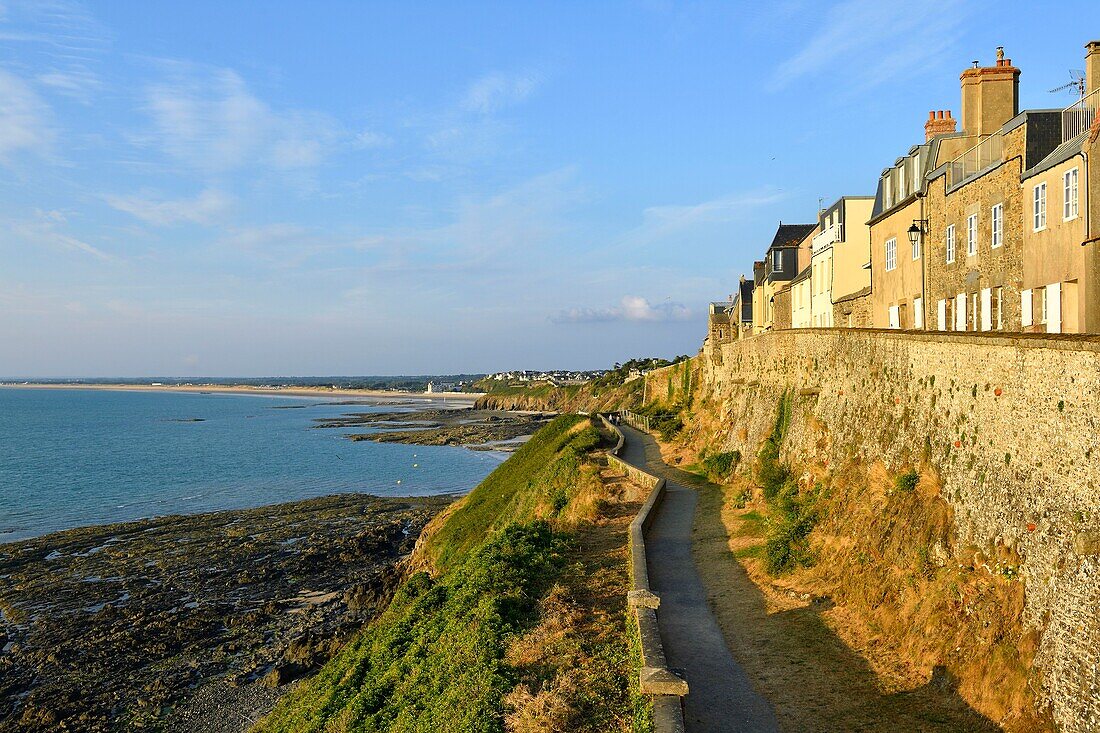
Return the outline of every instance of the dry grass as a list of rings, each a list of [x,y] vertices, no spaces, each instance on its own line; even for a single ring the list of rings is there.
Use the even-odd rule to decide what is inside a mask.
[[[712,601],[732,649],[775,706],[786,730],[1048,731],[1049,723],[1033,715],[1030,668],[1037,637],[1021,626],[1023,587],[1011,577],[1018,558],[1007,548],[990,548],[985,552],[953,547],[953,519],[950,506],[940,498],[937,477],[925,471],[914,492],[897,491],[894,478],[880,465],[849,465],[826,478],[828,488],[818,506],[822,518],[811,536],[816,563],[777,579],[768,575],[760,558],[767,509],[759,497],[744,509],[735,508],[731,499],[745,490],[744,478],[727,487],[705,488],[697,528],[697,558],[711,584]],[[807,478],[824,479],[824,466],[807,468]]]
[[[505,726],[510,733],[561,732],[596,733],[645,730],[648,722],[648,703],[636,693],[636,665],[629,651],[625,628],[627,618],[625,596],[629,586],[627,555],[627,529],[646,491],[637,485],[590,464],[590,474],[574,495],[581,507],[575,515],[562,520],[570,525],[577,542],[569,566],[560,581],[540,603],[538,624],[525,634],[512,640],[506,653],[506,662],[520,674],[520,683],[506,696]]]

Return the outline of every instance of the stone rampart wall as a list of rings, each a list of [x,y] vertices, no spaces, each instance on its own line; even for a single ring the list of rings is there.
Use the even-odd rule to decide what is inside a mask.
[[[1015,549],[1023,559],[1020,571],[1026,597],[1025,622],[1043,633],[1036,663],[1043,675],[1042,703],[1050,705],[1056,722],[1068,733],[1100,730],[1100,403],[1100,338],[1035,335],[944,334],[879,330],[817,329],[774,332],[720,346],[721,360],[706,354],[692,361],[699,367],[696,399],[713,398],[721,421],[720,448],[754,455],[773,426],[778,403],[785,392],[793,394],[793,416],[782,457],[793,464],[838,465],[848,460],[879,461],[898,473],[914,468],[935,470],[942,482],[942,495],[954,508],[960,546],[973,545],[988,552],[999,544]],[[661,395],[669,375],[662,369],[649,374],[650,394]]]

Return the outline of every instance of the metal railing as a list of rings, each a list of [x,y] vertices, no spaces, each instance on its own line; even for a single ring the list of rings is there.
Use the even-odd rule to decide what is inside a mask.
[[[818,234],[811,241],[811,252],[817,252],[829,245],[843,240],[843,223],[837,222]]]
[[[947,169],[949,187],[957,184],[978,172],[983,170],[1003,160],[1003,133],[999,131],[985,138],[949,163]]]
[[[1064,109],[1061,114],[1062,128],[1062,143],[1067,142],[1088,131],[1095,118],[1100,97],[1100,88],[1087,95],[1074,104]]]

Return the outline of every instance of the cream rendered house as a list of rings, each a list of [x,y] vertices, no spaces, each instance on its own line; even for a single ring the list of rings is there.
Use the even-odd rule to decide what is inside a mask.
[[[1100,229],[1088,214],[1095,205],[1096,176],[1100,166],[1095,165],[1100,149],[1100,40],[1086,45],[1086,92],[1083,98],[1060,114],[1062,143],[1041,161],[1021,174],[1023,253],[1021,297],[1021,326],[1023,330],[1053,333],[1100,333],[1100,249],[1095,234]]]
[[[811,295],[810,310],[810,327],[854,326],[849,322],[835,323],[834,302],[868,290],[870,286],[870,237],[868,224],[874,202],[874,196],[862,197],[843,197],[822,212],[819,218],[819,230],[811,242],[811,273],[809,279]]]
[[[791,328],[809,328],[815,325],[813,321],[811,300],[812,296],[811,279],[812,271],[811,267],[807,267],[792,280],[790,285],[791,295]]]

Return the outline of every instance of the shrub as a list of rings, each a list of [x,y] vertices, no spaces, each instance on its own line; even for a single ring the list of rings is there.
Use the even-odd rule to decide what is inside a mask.
[[[727,478],[736,468],[741,460],[741,456],[740,451],[733,451],[717,453],[704,458],[702,463],[708,477],[713,480],[721,480]]]
[[[909,493],[915,490],[919,481],[919,476],[916,470],[912,470],[900,475],[896,479],[896,487],[898,491]]]

